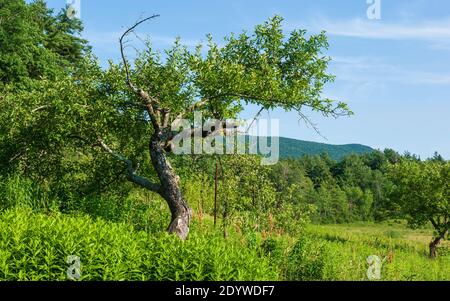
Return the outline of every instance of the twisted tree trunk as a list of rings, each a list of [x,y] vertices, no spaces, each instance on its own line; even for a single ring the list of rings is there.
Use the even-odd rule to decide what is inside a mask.
[[[183,197],[179,184],[179,178],[175,173],[172,167],[168,161],[161,141],[158,135],[154,135],[151,139],[149,147],[151,159],[160,181],[160,187],[158,192],[167,202],[171,212],[171,221],[167,232],[175,234],[183,240],[186,239],[189,232],[189,224],[191,219],[192,211]]]
[[[448,222],[448,217],[444,217],[443,222],[442,219],[438,217],[439,218],[435,219],[431,218],[430,221],[434,228],[437,233],[437,236],[433,238],[429,245],[429,257],[433,259],[437,257],[437,249],[441,241],[441,240],[445,239],[445,237],[450,226],[450,222]]]
[[[429,257],[433,259],[437,257],[437,249],[442,239],[444,239],[445,235],[445,231],[444,233],[439,233],[437,237],[436,237],[430,242],[429,247]]]
[[[436,237],[430,242],[429,247],[429,257],[433,259],[436,258],[437,254],[437,248],[439,244],[441,239],[440,237]]]

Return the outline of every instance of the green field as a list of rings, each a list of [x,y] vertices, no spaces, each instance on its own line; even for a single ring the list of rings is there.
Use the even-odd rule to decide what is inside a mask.
[[[70,216],[55,212],[48,214],[36,213],[26,207],[7,210],[0,214],[0,280],[66,280],[69,266],[66,262],[67,255],[78,255],[81,260],[81,280],[299,280],[367,280],[367,256],[376,255],[382,259],[381,280],[450,280],[450,253],[445,243],[441,249],[440,256],[434,260],[427,258],[426,242],[431,238],[429,229],[410,230],[399,224],[383,224],[325,225],[310,225],[296,237],[263,233],[242,233],[231,228],[227,239],[223,238],[220,230],[214,230],[211,217],[207,216],[193,221],[193,232],[185,243],[166,233],[151,233],[137,230],[125,223],[115,223],[89,217],[84,215]]]
[[[331,260],[335,262],[333,279],[346,280],[366,280],[367,265],[366,258],[371,255],[376,255],[384,260],[381,276],[381,280],[450,280],[450,264],[449,241],[443,242],[440,250],[442,255],[434,260],[428,258],[428,244],[431,239],[432,229],[411,230],[401,224],[391,223],[381,224],[361,224],[314,226],[309,227],[308,231],[326,242],[330,247],[332,256]]]

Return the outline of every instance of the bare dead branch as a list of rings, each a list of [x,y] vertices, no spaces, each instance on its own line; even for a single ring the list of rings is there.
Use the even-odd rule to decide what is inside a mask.
[[[212,125],[211,130],[205,130],[205,127],[199,126],[201,127],[189,128],[177,133],[172,133],[168,137],[165,143],[169,150],[173,147],[173,139],[181,140],[194,137],[198,137],[205,138],[214,136],[219,135],[227,135],[230,133],[236,133],[239,125],[236,123],[230,124],[226,121],[220,121],[219,123],[209,124]]]
[[[299,117],[300,115],[300,120],[298,121],[302,120],[304,121],[307,127],[311,127],[317,134],[326,140],[329,140],[323,135],[322,135],[316,124],[311,121],[308,117],[299,111],[298,110]]]
[[[123,62],[126,76],[126,80],[127,84],[133,92],[137,94],[142,100],[145,106],[150,118],[153,125],[155,129],[160,129],[160,121],[157,115],[158,114],[153,107],[153,105],[158,103],[158,99],[151,97],[149,93],[139,88],[132,82],[130,72],[130,68],[126,59],[125,53],[124,40],[127,36],[129,34],[136,28],[141,24],[149,20],[160,16],[158,15],[153,15],[143,19],[137,22],[123,33],[119,40],[121,57]]]
[[[163,120],[162,124],[163,128],[167,128],[169,123],[170,117],[170,109],[164,109],[162,113],[163,113]]]
[[[194,111],[194,110],[199,108],[203,106],[208,103],[209,99],[204,99],[193,104],[184,111],[182,112],[178,115],[176,117],[172,123],[173,126],[178,126],[180,121],[189,113]]]
[[[160,16],[158,15],[153,15],[151,16],[143,19],[137,22],[123,33],[119,40],[120,44],[120,49],[121,55],[125,70],[127,79],[127,84],[137,93],[138,93],[138,89],[134,86],[131,80],[128,63],[126,59],[125,53],[124,50],[124,38],[131,32],[141,24],[149,20]]]
[[[132,31],[132,32],[137,39],[144,45],[147,46],[147,43],[134,31]]]

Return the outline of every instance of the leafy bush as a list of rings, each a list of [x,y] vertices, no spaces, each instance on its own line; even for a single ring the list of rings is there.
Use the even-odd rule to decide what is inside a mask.
[[[184,242],[169,234],[150,235],[142,231],[136,231],[133,227],[123,224],[107,222],[100,219],[94,220],[86,216],[69,217],[59,213],[53,213],[51,217],[40,213],[33,213],[30,209],[18,208],[5,211],[0,216],[0,280],[65,280],[68,266],[66,260],[69,255],[79,256],[81,260],[81,280],[258,280],[278,280],[276,269],[271,266],[268,259],[255,250],[242,245],[240,241],[229,239],[225,241],[220,235],[198,235],[194,233]]]
[[[280,246],[278,242],[278,241],[273,238],[268,238],[262,243],[261,247],[265,255],[277,255],[277,252],[278,254],[280,250]]]
[[[396,238],[394,239],[400,238],[404,237],[403,236],[401,232],[394,230],[389,230],[385,232],[385,235],[390,238]]]
[[[328,250],[326,244],[321,240],[316,237],[308,235],[304,235],[297,241],[289,255],[286,270],[286,276],[287,280],[325,280],[326,276],[326,269]]]

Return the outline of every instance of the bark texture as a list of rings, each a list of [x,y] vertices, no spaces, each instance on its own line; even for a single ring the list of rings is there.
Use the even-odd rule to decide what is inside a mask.
[[[189,224],[192,216],[192,212],[182,194],[179,184],[179,177],[174,172],[172,167],[168,161],[161,141],[157,136],[153,136],[149,145],[151,159],[160,181],[160,188],[158,192],[167,202],[171,212],[171,221],[167,232],[175,234],[183,240],[186,239],[189,232]]]
[[[437,237],[430,242],[429,247],[429,257],[432,258],[436,258],[437,254],[437,248],[440,242],[440,237]]]
[[[433,259],[437,257],[437,250],[440,243],[444,238],[445,236],[445,232],[443,233],[441,233],[430,242],[429,247],[429,257]]]

